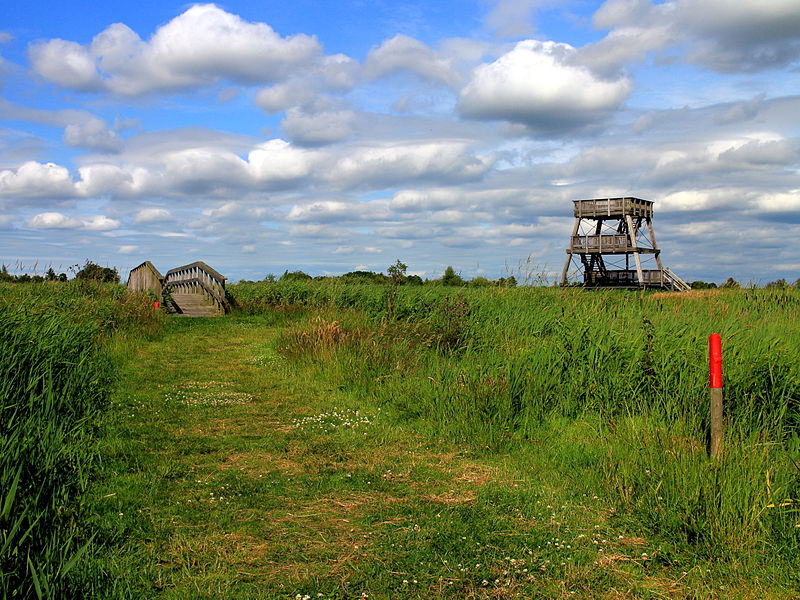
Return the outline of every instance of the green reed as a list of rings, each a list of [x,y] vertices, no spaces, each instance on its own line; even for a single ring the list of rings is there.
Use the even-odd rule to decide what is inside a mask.
[[[119,286],[84,284],[40,284],[0,285],[0,495],[0,596],[12,598],[60,598],[81,596],[80,586],[73,577],[76,565],[91,546],[92,534],[86,528],[82,497],[99,460],[95,444],[98,422],[113,380],[113,367],[102,347],[109,334],[138,324],[142,331],[154,331],[161,321],[144,297],[129,295]]]

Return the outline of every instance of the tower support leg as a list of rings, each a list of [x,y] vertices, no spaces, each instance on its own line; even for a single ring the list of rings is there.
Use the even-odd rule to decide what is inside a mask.
[[[631,245],[635,250],[637,247],[637,233],[630,215],[626,215],[626,219],[628,226],[628,232],[631,244]],[[639,252],[634,250],[633,254],[636,266],[638,282],[639,282],[640,286],[644,286],[644,281]]]
[[[581,218],[580,217],[576,217],[573,228],[569,243],[570,247],[571,248],[567,251],[567,255],[562,272],[561,285],[567,285],[568,272],[572,257],[571,251],[572,243],[572,238],[578,234]]]

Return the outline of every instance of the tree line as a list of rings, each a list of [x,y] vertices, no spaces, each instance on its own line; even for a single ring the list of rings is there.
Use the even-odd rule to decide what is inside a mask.
[[[108,283],[120,283],[120,276],[116,268],[108,267],[103,267],[86,259],[85,265],[81,266],[76,264],[68,269],[74,273],[74,278],[80,280],[90,280]],[[30,275],[26,273],[18,275],[12,275],[8,270],[7,266],[4,263],[0,268],[0,282],[7,283],[30,283],[53,282],[65,282],[69,279],[68,275],[64,272],[57,274],[51,266],[44,275]]]
[[[319,276],[313,277],[301,270],[286,271],[278,277],[273,274],[269,274],[261,281],[268,282],[315,281],[335,281],[354,284],[363,283],[418,286],[431,285],[482,287],[517,287],[517,279],[512,275],[491,280],[484,277],[478,277],[467,280],[451,266],[447,266],[441,278],[433,279],[424,279],[415,274],[407,274],[407,265],[398,259],[388,267],[386,273],[363,270],[351,271],[339,276]]]

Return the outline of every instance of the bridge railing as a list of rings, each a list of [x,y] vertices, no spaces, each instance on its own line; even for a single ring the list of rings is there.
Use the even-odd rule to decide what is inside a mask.
[[[201,261],[169,270],[164,277],[164,290],[171,292],[205,294],[222,313],[227,312],[227,306],[225,290],[225,277],[209,266]]]

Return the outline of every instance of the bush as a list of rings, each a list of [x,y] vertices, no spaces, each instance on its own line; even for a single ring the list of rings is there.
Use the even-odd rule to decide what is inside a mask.
[[[102,267],[94,263],[87,260],[81,270],[76,273],[76,278],[80,280],[87,280],[96,281],[104,283],[120,283],[120,277],[116,268]]]

